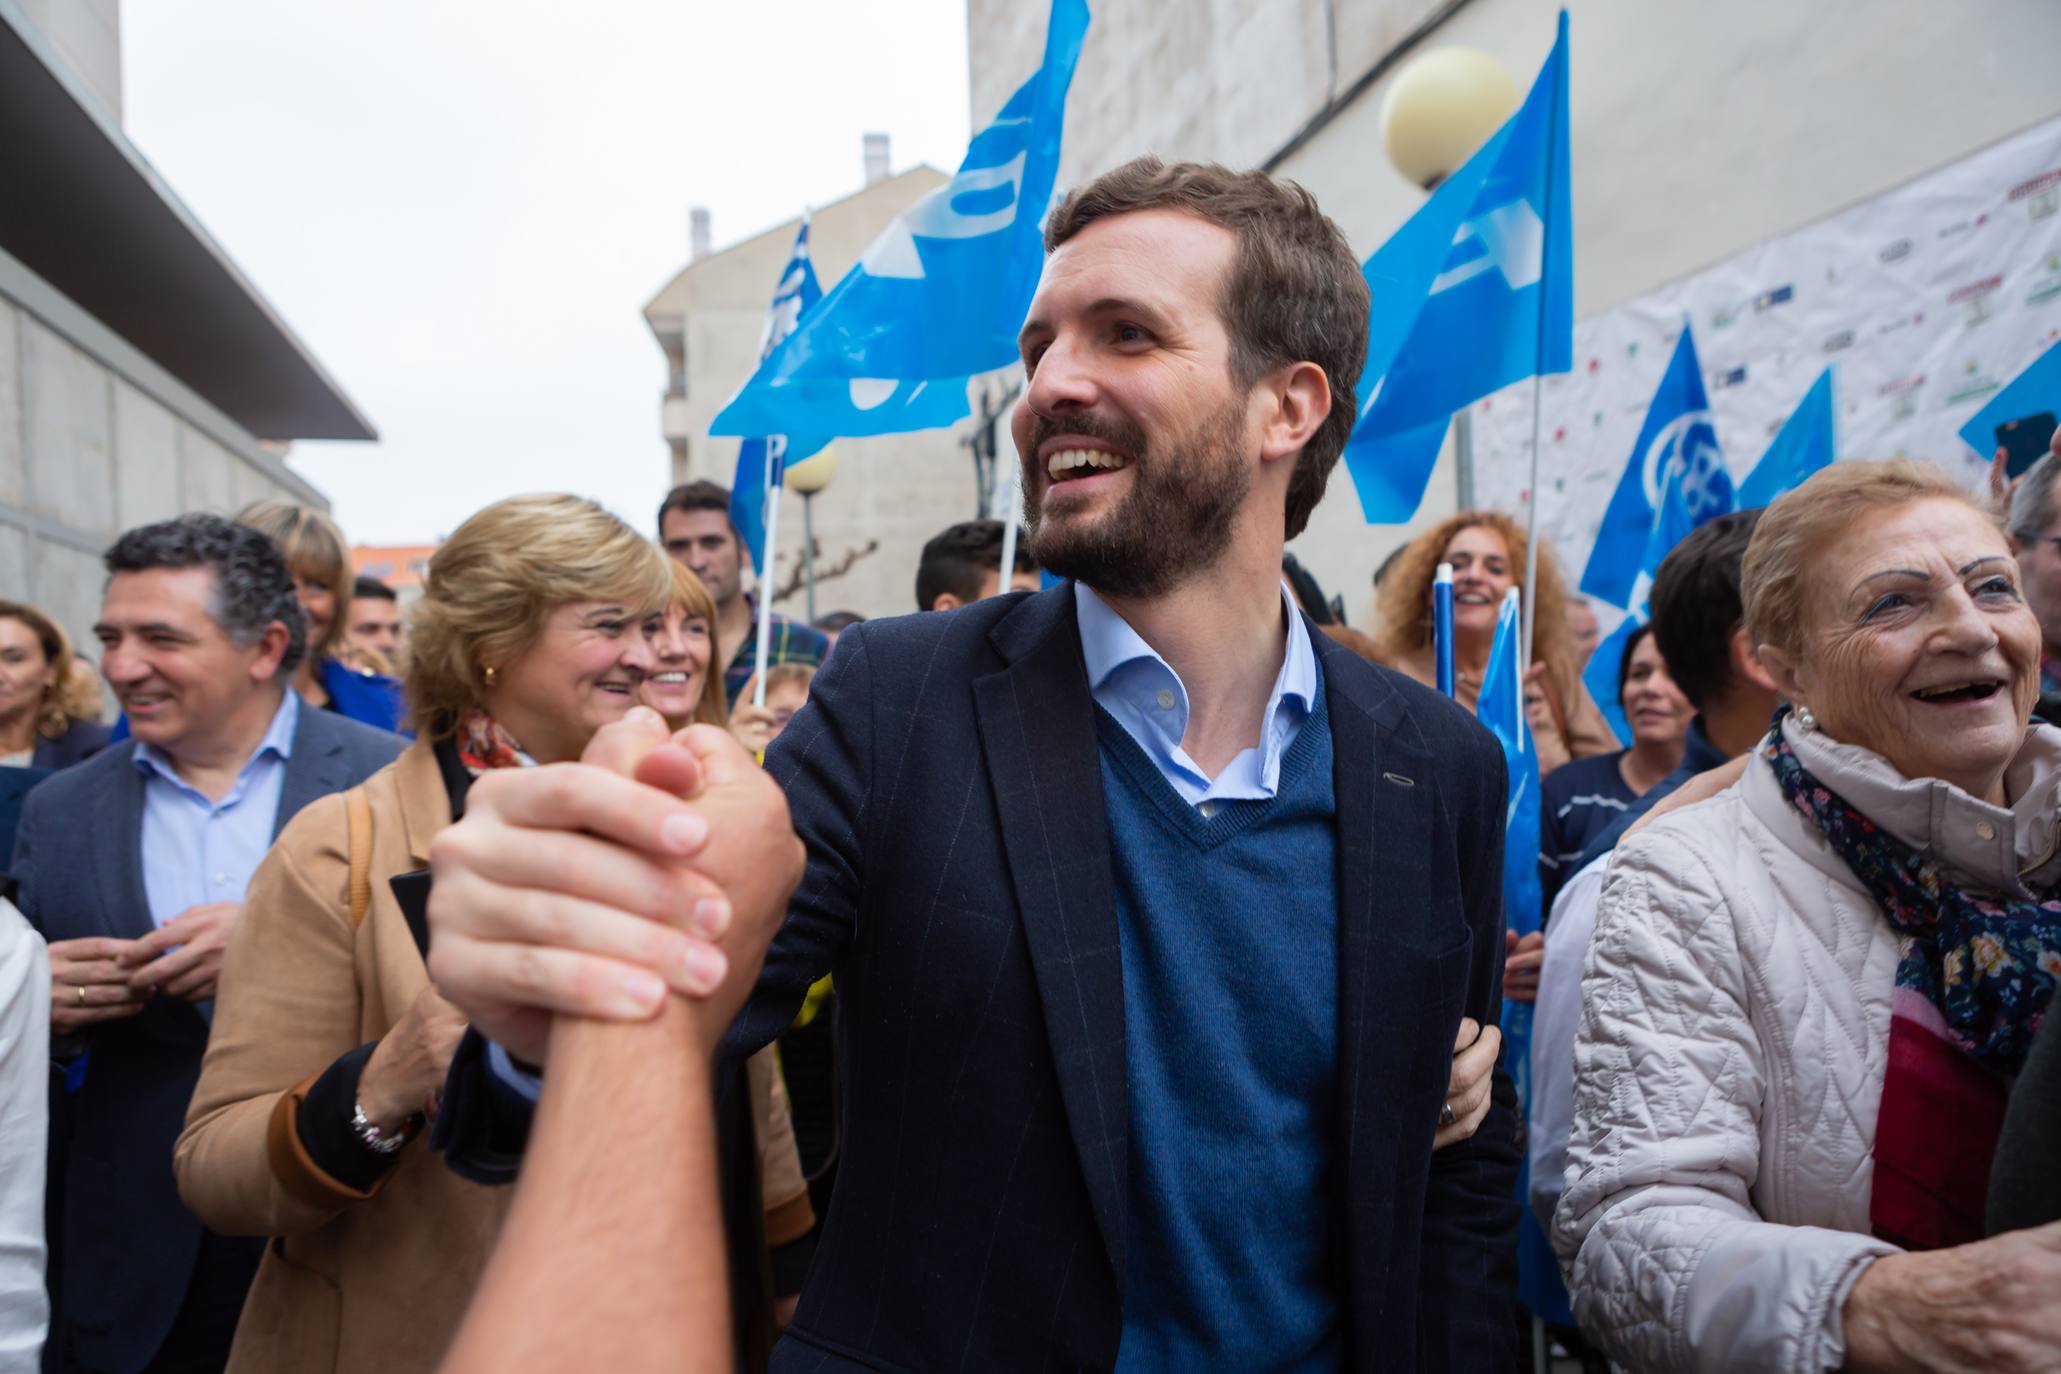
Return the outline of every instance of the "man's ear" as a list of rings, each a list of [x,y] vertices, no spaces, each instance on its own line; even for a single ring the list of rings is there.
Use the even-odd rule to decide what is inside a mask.
[[[933,611],[947,611],[959,608],[966,603],[954,594],[947,592],[941,592],[934,599],[929,609]]]
[[[1292,457],[1299,454],[1329,416],[1332,400],[1328,379],[1321,366],[1304,360],[1277,371],[1260,384],[1271,405],[1261,440],[1261,455],[1263,462]]]
[[[255,646],[258,656],[251,664],[250,672],[254,681],[267,682],[278,676],[281,662],[290,644],[290,632],[282,622],[276,620],[267,625]],[[312,656],[316,648],[311,639],[305,645],[306,652]]]

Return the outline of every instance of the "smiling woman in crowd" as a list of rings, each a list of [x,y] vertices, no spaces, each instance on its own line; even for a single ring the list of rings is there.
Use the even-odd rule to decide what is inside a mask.
[[[697,722],[728,729],[730,722],[721,678],[709,671],[714,652],[716,611],[712,598],[696,574],[681,562],[671,562],[671,597],[662,615],[646,623],[646,632],[652,647],[653,667],[639,687],[639,702],[659,712],[675,732]]]
[[[1501,512],[1471,511],[1452,516],[1406,546],[1377,584],[1375,640],[1381,662],[1431,686],[1436,684],[1436,655],[1432,634],[1432,590],[1436,566],[1444,561],[1454,568],[1455,697],[1470,711],[1476,706],[1504,594],[1511,586],[1522,588],[1527,548],[1524,529]],[[1527,680],[1527,707],[1542,774],[1571,760],[1613,752],[1620,746],[1581,681],[1581,667],[1568,624],[1563,588],[1551,550],[1541,547],[1538,558],[1533,659]]]
[[[18,602],[0,600],[0,765],[61,769],[91,756],[109,743],[110,729],[76,713],[74,682],[80,669],[64,631],[42,611]]]
[[[1760,519],[1741,570],[1746,627],[1791,709],[1752,756],[1742,779],[1715,797],[1662,818],[1618,847],[1585,971],[1568,1182],[1554,1225],[1580,1324],[1619,1362],[1638,1370],[2053,1369],[2061,1359],[2061,1225],[1980,1240],[1990,1169],[2006,1104],[2061,967],[2061,729],[2025,723],[2038,689],[2040,634],[2001,531],[1973,499],[1936,468],[1900,461],[1836,464],[1772,505]]]
[[[502,500],[468,519],[433,556],[410,640],[408,689],[418,740],[354,792],[317,801],[288,826],[252,881],[243,918],[227,951],[203,1071],[174,1160],[182,1197],[211,1228],[229,1234],[274,1236],[243,1314],[229,1368],[235,1371],[404,1371],[432,1369],[452,1334],[502,1218],[507,1192],[465,1181],[419,1144],[465,1021],[428,983],[423,915],[431,840],[461,812],[475,779],[494,770],[576,761],[597,729],[629,713],[653,664],[652,633],[674,589],[670,563],[659,549],[595,503],[567,495]],[[700,991],[708,982],[685,932],[626,918],[625,938],[667,947],[678,986]],[[778,1175],[800,1188],[790,1139]]]
[[[1693,707],[1674,682],[1649,624],[1640,627],[1625,642],[1618,666],[1618,699],[1634,737],[1628,749],[1572,762],[1554,771],[1542,784],[1540,862],[1543,910],[1550,910],[1555,896],[1581,854],[1635,802],[1670,774],[1682,760]]]

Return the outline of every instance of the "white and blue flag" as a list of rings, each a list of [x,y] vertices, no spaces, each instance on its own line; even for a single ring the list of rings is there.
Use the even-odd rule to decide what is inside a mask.
[[[955,177],[899,216],[793,334],[777,347],[710,426],[716,436],[805,431],[839,437],[897,433],[949,425],[969,414],[966,379],[1017,361],[1017,336],[1043,267],[1041,225],[1058,171],[1065,101],[1090,16],[1084,0],[1053,0],[1042,66],[1010,99],[994,121],[974,137]]]
[[[1738,509],[1762,508],[1836,460],[1833,368],[1827,366],[1785,422],[1749,476],[1738,488],[1736,502]]]
[[[1693,525],[1734,508],[1733,486],[1714,427],[1691,330],[1685,320],[1680,339],[1656,391],[1624,471],[1609,504],[1580,583],[1581,592],[1628,610],[1639,603],[1634,590],[1643,570],[1648,571],[1647,555],[1664,488],[1676,466],[1682,468],[1681,496]]]
[[[1617,678],[1626,642],[1651,618],[1650,590],[1662,562],[1687,535],[1704,522],[1735,509],[1732,488],[1713,437],[1709,455],[1723,481],[1713,483],[1708,469],[1678,458],[1665,466],[1662,493],[1649,527],[1630,594],[1629,612],[1612,634],[1599,644],[1584,672],[1584,684],[1620,740],[1630,742],[1631,735],[1618,693]]]
[[[1990,400],[1959,432],[1964,441],[1985,460],[1991,459],[1998,446],[1996,431],[2004,423],[2042,413],[2061,414],[2061,342],[2048,348]]]
[[[1343,456],[1369,523],[1409,521],[1419,506],[1452,413],[1524,377],[1570,371],[1572,365],[1573,275],[1567,98],[1568,20],[1562,9],[1554,48],[1519,111],[1363,266],[1373,304],[1358,420]]]
[[[747,438],[741,444],[731,488],[730,520],[750,552],[754,568],[766,576],[764,512],[771,487],[781,484],[784,468],[821,450],[830,439],[778,435]],[[809,251],[809,222],[804,218],[772,300],[759,348],[761,361],[794,332],[800,322],[823,298]]]

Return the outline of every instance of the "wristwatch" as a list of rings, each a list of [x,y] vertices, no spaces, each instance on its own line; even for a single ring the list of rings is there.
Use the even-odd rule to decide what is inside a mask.
[[[387,1156],[396,1153],[418,1134],[423,1124],[421,1115],[412,1115],[395,1131],[389,1132],[372,1122],[360,1103],[355,1103],[351,1127],[361,1144],[374,1153]]]

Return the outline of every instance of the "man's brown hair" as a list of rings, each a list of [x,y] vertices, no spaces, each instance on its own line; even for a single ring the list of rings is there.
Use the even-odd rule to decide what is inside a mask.
[[[1267,372],[1298,362],[1311,361],[1324,370],[1331,393],[1331,412],[1298,457],[1286,501],[1286,538],[1302,533],[1356,420],[1355,387],[1365,360],[1370,293],[1345,236],[1304,188],[1257,171],[1236,172],[1216,164],[1166,163],[1149,156],[1121,165],[1068,194],[1050,217],[1044,235],[1048,254],[1097,220],[1150,209],[1182,210],[1235,232],[1240,244],[1218,306],[1231,340],[1231,367],[1234,381],[1248,388]]]

